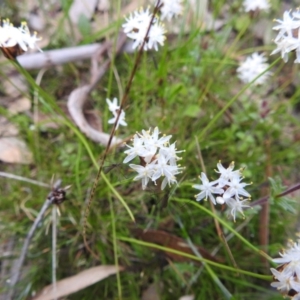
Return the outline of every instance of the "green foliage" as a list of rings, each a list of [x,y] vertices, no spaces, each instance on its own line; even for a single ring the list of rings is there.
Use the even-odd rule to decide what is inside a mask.
[[[200,183],[198,177],[204,171],[210,179],[216,179],[215,167],[220,159],[226,168],[233,160],[238,168],[244,168],[245,181],[253,184],[248,189],[254,201],[264,196],[263,188],[268,187],[270,195],[270,240],[267,253],[275,257],[288,238],[294,238],[298,208],[299,196],[295,194],[281,197],[276,196],[299,180],[299,116],[295,108],[299,99],[300,91],[297,84],[291,97],[285,96],[289,80],[285,73],[276,75],[286,77],[279,82],[276,76],[260,88],[242,84],[236,76],[237,60],[243,53],[267,50],[267,46],[258,45],[248,26],[253,20],[247,15],[235,16],[241,1],[234,1],[229,11],[231,18],[219,31],[191,28],[186,35],[183,31],[157,52],[144,52],[125,106],[127,127],[120,128],[117,135],[126,138],[143,129],[158,127],[163,134],[172,134],[178,150],[184,150],[180,164],[186,168],[178,178],[179,186],[161,191],[154,184],[142,192],[140,181],[131,181],[135,175],[124,163],[124,147],[110,152],[105,162],[104,174],[98,184],[88,216],[87,238],[90,246],[99,256],[100,263],[84,248],[82,237],[86,204],[105,148],[87,139],[68,118],[61,105],[73,90],[85,81],[90,71],[88,64],[72,64],[47,72],[39,88],[33,79],[37,74],[20,70],[31,87],[32,93],[26,96],[33,100],[34,90],[39,92],[39,109],[57,124],[58,128],[37,127],[34,132],[30,128],[32,121],[26,114],[9,117],[20,129],[20,136],[26,141],[34,156],[34,164],[19,166],[1,164],[1,170],[50,184],[52,177],[61,178],[64,186],[71,185],[66,201],[60,206],[61,214],[58,226],[58,261],[57,278],[62,279],[98,264],[119,264],[127,267],[117,280],[113,276],[68,297],[69,299],[119,299],[140,299],[143,291],[153,282],[162,282],[161,299],[176,299],[187,294],[194,294],[196,299],[229,299],[228,293],[234,299],[281,299],[269,287],[271,278],[269,270],[262,261],[259,236],[260,206],[247,210],[245,220],[238,218],[235,224],[221,205],[217,205],[215,214],[210,211],[208,202],[194,203],[196,191],[191,185]],[[14,237],[19,248],[50,190],[27,182],[0,178],[0,217],[1,243]],[[36,233],[27,256],[28,273],[20,285],[20,299],[24,299],[51,282],[51,239],[48,233],[52,215],[48,212]],[[218,261],[214,265],[206,260],[204,265],[196,252],[184,262],[171,261],[163,252],[168,246],[154,250],[146,243],[139,243],[138,237],[134,236],[134,228],[164,230],[208,251],[215,251]],[[111,117],[104,98],[121,97],[137,54],[124,53],[115,59],[111,68],[91,95],[91,104],[99,110],[104,131],[109,132],[112,128],[106,121]],[[78,26],[83,38],[83,43],[94,42],[108,36],[113,40],[119,30],[115,22],[99,32],[94,32],[88,19],[81,18]],[[231,252],[241,271],[236,270],[225,247],[216,232],[215,219],[221,224]],[[71,44],[72,36],[63,30],[54,34],[53,47]],[[213,15],[218,16],[226,1],[212,1]],[[261,100],[268,101],[269,114],[263,115]],[[62,1],[65,19],[72,1]],[[280,70],[280,64],[272,57],[274,64],[272,71]],[[204,170],[199,160],[199,147],[205,166]],[[8,116],[7,110],[1,108],[0,113]],[[271,175],[266,171],[268,167],[272,169]]]

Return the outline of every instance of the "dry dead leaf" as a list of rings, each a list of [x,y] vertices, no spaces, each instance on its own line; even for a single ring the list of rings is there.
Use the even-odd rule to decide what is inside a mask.
[[[17,137],[3,137],[1,138],[0,139],[0,160],[7,163],[13,163],[28,164],[32,163],[32,154],[27,147],[24,141]]]
[[[91,19],[94,13],[98,0],[74,0],[72,4],[69,11],[69,15],[72,22],[76,24],[78,23],[81,16],[85,16],[87,19]]]
[[[8,108],[8,110],[12,115],[20,113],[26,111],[30,110],[31,106],[31,102],[28,98],[24,97],[20,97],[18,98],[10,101],[10,102],[7,108]]]
[[[7,95],[12,98],[16,98],[20,96],[21,94],[26,93],[27,93],[28,89],[28,87],[24,78],[21,74],[17,73],[11,73],[9,76],[9,80],[2,81],[2,85],[4,89],[6,95]],[[9,73],[9,70],[6,71]]]
[[[18,135],[19,131],[16,125],[12,123],[7,119],[3,116],[0,116],[0,137],[9,137]]]
[[[41,11],[42,10],[36,9],[38,10],[31,11],[29,14],[28,19],[28,23],[30,27],[31,28],[35,31],[39,32],[39,33],[43,31],[45,29],[46,25],[46,20]]]
[[[97,8],[100,11],[108,11],[110,8],[110,1],[106,0],[99,0],[99,2]]]
[[[42,131],[46,131],[48,129],[57,129],[60,127],[58,121],[53,120],[54,119],[48,116],[50,115],[47,115],[39,111],[37,115],[37,119],[36,120],[39,127]],[[56,117],[56,120],[59,119],[60,119],[60,117]]]
[[[117,13],[115,13],[107,19],[107,13],[103,15],[98,13],[97,17],[95,19],[92,23],[92,25],[93,29],[98,31],[108,26],[110,21],[110,23],[111,23],[115,21],[121,16],[125,16],[141,7],[143,1],[137,0],[133,0],[127,5],[123,7],[122,8],[121,14]],[[102,3],[99,2],[98,10],[101,12],[108,12],[103,8],[106,8],[105,2],[107,2],[107,0],[102,0]],[[130,47],[129,52],[132,53],[132,45],[130,42]]]
[[[83,113],[83,108],[86,102],[89,95],[90,87],[88,86],[83,86],[72,91],[69,97],[68,102],[68,109],[71,116],[74,121],[83,133],[92,140],[96,142],[106,146],[108,143],[110,135],[106,133],[96,130],[89,124]],[[111,145],[113,146],[122,143],[122,140],[115,137],[113,137]]]
[[[81,290],[118,272],[124,270],[124,268],[120,266],[118,268],[113,265],[108,265],[106,266],[99,266],[91,268],[81,272],[76,275],[61,280],[56,283],[56,290],[53,289],[53,285],[46,286],[39,294],[31,300],[50,300],[65,296],[76,292]]]
[[[160,293],[163,288],[163,285],[161,281],[158,285],[158,283],[154,283],[150,284],[148,288],[143,292],[141,300],[160,300]]]

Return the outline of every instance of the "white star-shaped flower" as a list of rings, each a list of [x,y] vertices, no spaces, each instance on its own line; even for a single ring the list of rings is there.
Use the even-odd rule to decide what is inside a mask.
[[[223,167],[223,166],[220,161],[217,165],[217,169],[219,169],[215,171],[220,174],[220,178],[218,180],[218,186],[221,187],[227,185],[228,181],[234,177],[239,177],[241,176],[241,172],[238,170],[233,171],[234,167],[234,162],[231,162],[227,169]]]
[[[133,40],[133,44],[132,48],[135,49],[141,47],[144,43],[143,50],[146,51],[152,49],[158,50],[158,45],[164,45],[165,35],[166,31],[165,30],[163,24],[159,23],[156,17],[152,18],[152,16],[148,8],[145,12],[142,8],[140,11],[137,11],[132,14],[126,19],[126,23],[122,25],[127,36]],[[151,23],[150,29],[148,30],[150,23]]]
[[[109,120],[108,122],[109,124],[113,124],[116,122],[119,112],[120,107],[118,104],[118,99],[114,97],[113,101],[110,101],[110,99],[106,99],[106,101],[108,105],[108,109],[112,112],[114,117]],[[127,126],[127,124],[125,120],[125,114],[124,110],[122,110],[119,117],[118,122],[116,125],[116,129],[118,129],[119,125],[126,126]]]
[[[248,200],[245,200],[241,201],[237,199],[230,198],[227,200],[227,204],[231,211],[231,214],[233,218],[233,219],[235,223],[236,217],[236,212],[237,212],[241,213],[244,218],[243,208],[250,207],[248,204]]]
[[[116,125],[116,129],[118,129],[119,125],[126,126],[127,126],[127,124],[125,120],[125,112],[122,110],[119,117],[118,122]],[[113,113],[114,117],[109,120],[108,123],[110,124],[114,124],[116,121],[118,116],[118,112],[115,112]]]
[[[244,0],[243,5],[245,9],[246,12],[260,10],[264,10],[268,11],[270,7],[270,4],[268,0]]]
[[[182,12],[182,1],[180,0],[160,0],[161,5],[160,6],[161,16],[161,20],[167,19],[169,21],[174,17],[180,15]],[[156,3],[157,5],[157,0]]]
[[[270,269],[274,276],[278,281],[270,283],[272,284],[270,285],[276,288],[276,289],[282,291],[280,292],[286,293],[293,289],[297,292],[300,292],[300,282],[296,280],[294,276],[288,272],[287,272],[284,270],[281,272],[273,268]]]
[[[201,185],[195,184],[197,185],[193,185],[193,188],[201,190],[201,192],[195,196],[197,201],[201,201],[200,200],[209,198],[214,205],[216,205],[216,201],[214,196],[212,195],[215,194],[223,194],[224,192],[224,190],[215,186],[218,182],[218,180],[217,180],[210,182],[207,177],[205,173],[202,172],[201,175],[200,179],[201,179],[202,183]]]
[[[26,23],[24,21],[19,28],[14,27],[12,23],[7,19],[2,21],[2,26],[0,26],[0,47],[3,48],[9,48],[17,46],[21,48],[24,52],[28,51],[28,47],[32,49],[36,48],[41,51],[37,46],[35,43],[41,39],[37,37],[35,32],[33,35],[31,35]]]
[[[142,180],[142,189],[144,190],[146,188],[149,181],[149,179],[151,179],[155,171],[155,165],[154,163],[150,163],[145,166],[130,164],[129,166],[137,172],[138,172],[138,175],[132,180]]]
[[[179,174],[179,167],[176,165],[171,165],[168,163],[168,159],[161,150],[157,155],[156,162],[156,170],[152,177],[152,180],[155,181],[161,176],[165,177],[162,183],[161,188],[163,190],[168,182],[169,185],[176,183],[177,183],[175,175]]]
[[[120,106],[118,104],[118,100],[117,98],[113,98],[113,101],[109,101],[111,100],[107,98],[106,101],[108,105],[108,109],[112,112],[116,112],[115,111],[119,110]]]
[[[243,188],[248,185],[250,185],[242,182],[241,183],[242,178],[240,177],[234,176],[236,177],[231,178],[229,182],[227,183],[228,187],[229,188],[225,191],[224,195],[229,196],[227,197],[235,196],[236,200],[240,198],[240,195],[248,198],[252,196]]]
[[[144,130],[140,133],[137,132],[134,136],[133,141],[133,146],[125,145],[129,148],[125,152],[127,155],[123,162],[125,163],[130,161],[136,157],[139,156],[141,162],[141,166],[137,165],[129,165],[139,174],[133,180],[137,180],[141,179],[143,188],[144,190],[150,180],[156,184],[157,180],[162,177],[163,179],[161,183],[161,189],[165,188],[167,184],[170,185],[177,183],[176,175],[180,173],[183,168],[175,162],[180,159],[176,154],[183,151],[177,151],[174,143],[170,145],[169,141],[172,136],[168,136],[164,135],[160,137],[160,132],[157,126],[153,131],[149,130]]]
[[[265,62],[267,61],[263,54],[253,53],[252,55],[246,58],[246,60],[241,63],[237,70],[238,76],[244,83],[248,83],[250,82],[259,75],[268,69],[269,65],[269,64]],[[259,85],[265,83],[268,78],[272,74],[269,70],[262,75],[256,79],[256,81],[252,84]]]
[[[285,11],[283,15],[283,20],[278,19],[274,20],[279,24],[273,27],[274,30],[279,31],[274,41],[278,47],[273,51],[272,51],[271,55],[281,52],[281,56],[286,63],[288,60],[288,53],[294,51],[296,52],[296,58],[295,63],[300,63],[300,14],[299,10],[295,12]]]

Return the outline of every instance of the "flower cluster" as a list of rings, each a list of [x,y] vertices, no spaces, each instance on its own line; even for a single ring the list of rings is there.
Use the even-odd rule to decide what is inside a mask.
[[[128,155],[127,156],[122,163],[126,163],[132,160],[136,157],[139,157],[140,161],[140,165],[130,164],[129,166],[139,174],[133,180],[142,180],[142,189],[146,188],[149,181],[150,180],[156,184],[156,180],[163,176],[164,178],[161,184],[161,189],[164,189],[167,184],[171,185],[177,182],[175,175],[179,174],[182,168],[176,163],[180,159],[176,154],[184,151],[176,151],[175,143],[171,144],[169,142],[171,135],[159,137],[160,131],[156,126],[152,133],[150,128],[148,131],[142,130],[142,133],[136,133],[132,140],[133,144],[132,146],[126,145],[129,149],[124,152]]]
[[[40,40],[40,38],[37,38],[36,33],[31,35],[27,25],[24,21],[19,28],[14,27],[12,23],[7,19],[2,21],[2,26],[0,26],[0,46],[3,52],[6,53],[9,58],[14,58],[21,53],[26,52],[29,48],[33,49],[36,48],[40,50],[36,45],[36,42]],[[13,51],[9,51],[8,47]],[[14,52],[13,48],[17,48]]]
[[[282,253],[279,253],[281,257],[273,259],[274,263],[278,263],[281,265],[277,269],[271,268],[275,281],[271,283],[271,287],[272,286],[276,288],[285,296],[290,296],[294,299],[300,299],[300,240],[298,240],[298,243],[290,242],[289,248]]]
[[[264,72],[269,66],[269,64],[265,62],[267,61],[263,54],[253,53],[251,56],[247,57],[245,61],[241,63],[238,69],[237,70],[238,76],[244,83],[248,83],[250,82],[260,74]],[[258,77],[254,83],[256,85],[258,85],[263,84],[272,73],[268,71]]]
[[[158,50],[158,45],[164,45],[165,35],[166,32],[163,24],[159,20],[159,16],[151,14],[148,7],[145,11],[142,7],[139,11],[135,11],[132,15],[131,13],[122,26],[124,31],[127,36],[134,41],[132,48],[134,49],[139,48],[143,46],[143,50],[148,51],[146,50],[153,49]],[[156,0],[154,5],[159,7],[160,13],[160,19],[162,20],[167,19],[169,22],[174,16],[178,16],[182,11],[182,6],[181,4],[182,0]]]
[[[270,4],[268,0],[244,0],[243,5],[246,12],[254,11],[259,10],[264,10],[268,11],[270,7]]]
[[[137,48],[142,46],[145,39],[145,41],[143,49],[146,50],[154,48],[157,52],[158,48],[158,44],[163,45],[165,38],[164,33],[165,35],[165,30],[163,26],[155,16],[154,18],[150,12],[148,7],[145,11],[142,9],[136,11],[127,18],[126,19],[126,23],[122,25],[124,31],[130,39],[134,40],[133,49]],[[146,39],[145,38],[148,31],[150,25],[150,29]]]
[[[107,122],[110,124],[114,124],[116,121],[117,117],[119,113],[120,107],[118,104],[118,99],[116,98],[114,98],[113,101],[110,101],[110,99],[106,99],[106,101],[108,105],[108,109],[113,113],[114,117]],[[120,114],[118,122],[116,125],[116,129],[118,129],[119,125],[126,126],[127,126],[127,123],[125,121],[125,113],[123,109]]]
[[[199,185],[193,185],[193,187],[200,190],[201,192],[195,196],[196,200],[198,201],[209,198],[214,205],[219,204],[226,204],[230,208],[234,221],[236,217],[236,212],[240,212],[243,216],[243,207],[250,207],[247,204],[248,199],[242,200],[242,196],[248,198],[252,196],[244,189],[248,184],[241,182],[243,178],[241,170],[234,170],[234,162],[232,162],[226,170],[221,163],[220,161],[217,165],[218,171],[215,171],[220,174],[219,179],[213,181],[209,181],[205,173],[202,172],[200,178],[203,184]],[[215,198],[214,194],[219,196]]]
[[[288,53],[292,51],[296,51],[296,58],[295,63],[300,63],[300,38],[299,34],[300,26],[300,11],[297,10],[296,12],[285,11],[283,16],[283,20],[276,20],[279,24],[272,29],[279,31],[277,36],[274,41],[278,47],[270,55],[280,52],[283,59],[286,63],[288,60]]]
[[[182,13],[182,9],[181,0],[160,0],[156,1],[156,6],[158,1],[161,3],[159,7],[160,8],[161,16],[160,15],[161,20],[167,19],[169,22],[175,16],[177,16],[181,14]]]

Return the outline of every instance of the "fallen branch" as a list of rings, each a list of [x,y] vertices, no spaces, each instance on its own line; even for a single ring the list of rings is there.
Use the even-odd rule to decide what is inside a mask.
[[[105,74],[110,66],[111,62],[111,58],[107,58],[104,62],[97,70],[93,72],[90,84],[77,88],[73,90],[68,99],[67,105],[70,114],[75,123],[79,128],[86,136],[92,140],[105,146],[108,144],[110,136],[109,134],[95,130],[88,122],[84,116],[83,112],[83,108],[86,102],[91,91],[95,88],[99,81]],[[121,33],[118,40],[115,51],[117,55],[121,50],[126,41],[126,35],[123,33]],[[114,137],[111,144],[112,147],[122,143],[122,140]],[[108,50],[112,46],[108,44],[105,46],[108,48],[102,48],[99,54],[103,54],[103,52]]]
[[[17,57],[17,59],[20,64],[24,69],[29,70],[47,68],[68,63],[87,59],[91,59],[97,52],[100,52],[108,46],[104,43],[96,43],[94,44],[77,46],[68,48],[58,49],[41,52],[24,54]],[[124,46],[122,51],[132,53],[132,42],[128,41]]]

